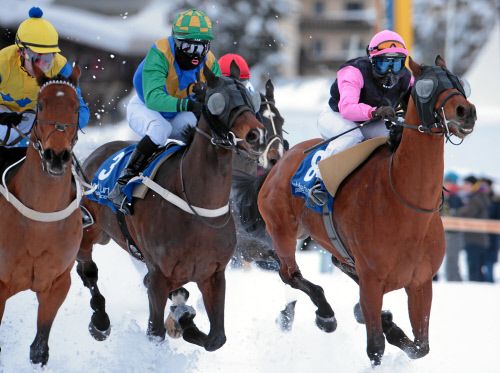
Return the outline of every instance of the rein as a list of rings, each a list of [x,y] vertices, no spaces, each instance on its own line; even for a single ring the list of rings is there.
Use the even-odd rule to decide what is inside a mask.
[[[444,193],[441,193],[440,203],[438,207],[431,209],[422,208],[414,205],[403,198],[397,191],[395,187],[393,182],[392,173],[394,153],[392,153],[389,162],[389,166],[388,171],[389,181],[391,189],[401,203],[405,206],[417,212],[431,214],[435,213],[439,211],[443,208],[444,200]]]

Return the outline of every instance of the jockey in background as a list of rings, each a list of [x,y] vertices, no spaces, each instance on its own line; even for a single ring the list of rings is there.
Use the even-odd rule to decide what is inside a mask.
[[[58,33],[50,22],[42,18],[43,12],[39,7],[32,7],[29,12],[29,18],[20,23],[15,39],[15,43],[0,50],[0,145],[10,147],[18,145],[22,138],[14,128],[24,134],[29,134],[36,116],[36,107],[39,88],[35,77],[33,66],[37,66],[50,78],[60,75],[66,78],[70,76],[73,70],[71,65],[64,56],[59,53],[58,38]],[[80,89],[76,88],[80,102],[79,119],[79,127],[82,128],[87,125],[89,118],[89,110],[81,95]]]
[[[232,53],[228,53],[219,58],[218,64],[219,63],[222,75],[226,77],[230,77],[230,64],[234,61],[238,67],[240,71],[240,75],[239,79],[245,86],[249,91],[254,92],[255,90],[253,86],[250,82],[251,74],[249,67],[245,59],[240,55]]]
[[[367,48],[367,56],[359,57],[348,61],[341,65],[337,73],[337,77],[330,90],[329,107],[322,112],[318,119],[318,128],[321,136],[325,139],[338,135],[370,119],[377,120],[364,127],[349,132],[330,142],[326,149],[325,158],[348,148],[364,140],[379,136],[386,136],[389,132],[384,123],[384,119],[396,117],[395,110],[402,98],[408,100],[413,82],[411,72],[404,66],[408,52],[401,36],[395,32],[388,30],[384,30],[373,36]]]
[[[211,20],[201,11],[192,8],[179,14],[173,23],[171,36],[157,41],[153,44],[148,53],[135,72],[133,81],[136,92],[127,106],[127,119],[130,127],[142,137],[108,198],[125,214],[131,214],[130,209],[123,203],[124,197],[122,189],[132,177],[136,176],[145,168],[148,160],[159,146],[165,145],[168,139],[184,140],[183,133],[186,128],[195,126],[202,109],[202,103],[196,100],[196,93],[203,94],[201,86],[196,84],[206,82],[202,68],[208,68],[217,76],[221,75],[218,63],[210,48],[210,43],[213,37]]]

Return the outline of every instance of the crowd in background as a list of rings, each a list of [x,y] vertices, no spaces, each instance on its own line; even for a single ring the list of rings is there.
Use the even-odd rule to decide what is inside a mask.
[[[498,252],[500,243],[499,234],[453,231],[446,231],[446,255],[444,263],[445,269],[445,277],[447,281],[461,281],[465,279],[481,282],[494,282],[494,266],[498,259]],[[487,178],[479,178],[473,175],[469,175],[461,180],[455,172],[448,172],[444,177],[445,194],[443,210],[443,215],[457,217],[481,219],[500,219],[500,197],[494,193],[492,180]],[[467,276],[463,277],[459,269],[459,255],[462,250],[465,250],[467,266]]]

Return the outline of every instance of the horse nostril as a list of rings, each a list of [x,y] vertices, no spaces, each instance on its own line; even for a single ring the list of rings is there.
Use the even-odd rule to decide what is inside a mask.
[[[66,149],[65,150],[61,152],[60,157],[63,163],[65,163],[69,161],[71,157],[71,153]]]
[[[466,115],[467,110],[466,109],[464,106],[460,105],[456,107],[456,115],[460,118],[464,118]]]
[[[259,142],[260,134],[258,130],[252,129],[247,135],[245,139],[249,144],[254,144]]]
[[[50,161],[54,158],[54,154],[52,150],[50,149],[45,149],[43,153],[43,157],[46,161]]]

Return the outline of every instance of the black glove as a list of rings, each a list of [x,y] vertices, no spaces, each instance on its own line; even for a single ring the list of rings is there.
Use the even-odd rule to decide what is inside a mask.
[[[187,106],[187,111],[190,111],[194,113],[197,118],[199,118],[201,114],[203,105],[200,103],[195,101],[189,100]]]
[[[0,123],[1,125],[5,125],[9,127],[17,126],[22,120],[23,116],[21,113],[13,112],[3,112],[1,113],[0,114]]]
[[[195,96],[197,101],[202,103],[205,102],[206,93],[207,89],[207,84],[202,82],[198,82],[193,85],[192,92]]]
[[[394,108],[391,106],[381,106],[376,109],[372,114],[372,118],[377,119],[392,119],[396,117],[396,113]]]

